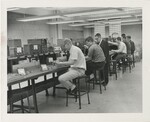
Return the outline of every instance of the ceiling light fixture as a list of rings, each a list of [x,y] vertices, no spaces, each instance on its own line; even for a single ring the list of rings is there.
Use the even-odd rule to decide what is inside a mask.
[[[66,21],[61,21],[49,22],[46,24],[64,24],[77,22],[85,22],[85,20],[70,20]]]
[[[111,19],[120,18],[124,18],[131,17],[131,15],[127,15],[125,16],[116,16],[104,17],[100,18],[102,17],[98,18],[87,19],[90,21],[98,20],[107,19],[105,20]]]
[[[59,15],[50,15],[48,16],[39,16],[29,17],[18,19],[16,20],[19,21],[25,22],[34,21],[43,20],[50,19],[63,18],[63,16]]]
[[[142,24],[142,22],[125,22],[121,23],[121,25],[129,25]],[[84,26],[84,28],[94,28],[93,24],[92,26]],[[105,26],[109,27],[109,24],[105,24]]]
[[[113,24],[118,23],[122,22],[120,23],[129,22],[137,22],[142,20],[140,19],[123,19],[125,20],[121,20],[115,21],[117,20],[113,21],[109,21],[105,23]]]
[[[74,26],[72,27],[81,26],[90,25],[99,24],[97,23],[101,24],[99,23],[103,24],[103,22],[90,22],[86,23],[76,24],[71,24],[68,26]]]
[[[80,16],[94,14],[102,14],[107,13],[118,12],[118,10],[116,9],[112,9],[110,10],[99,10],[87,11],[75,13],[69,13],[64,15],[68,17]]]

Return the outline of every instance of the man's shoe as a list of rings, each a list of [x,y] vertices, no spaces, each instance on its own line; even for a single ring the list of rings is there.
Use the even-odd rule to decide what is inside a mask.
[[[90,79],[93,79],[94,78],[94,74],[91,74],[90,77]]]
[[[105,86],[107,85],[106,82],[103,82],[102,85]]]
[[[72,90],[71,90],[70,94],[72,95],[76,95],[77,93],[77,88],[76,87]]]
[[[71,89],[68,90],[68,88],[66,92],[67,94],[71,94]]]

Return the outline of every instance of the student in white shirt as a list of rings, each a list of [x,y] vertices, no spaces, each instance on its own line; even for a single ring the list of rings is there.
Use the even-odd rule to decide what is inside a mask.
[[[116,45],[118,45],[118,50],[110,50],[115,53],[116,53],[115,57],[113,57],[115,61],[116,59],[117,63],[121,58],[125,57],[127,53],[127,49],[125,43],[121,41],[121,37],[117,37],[116,40]],[[109,41],[109,43],[110,43],[110,42]],[[112,43],[112,42],[111,41],[111,43]],[[114,42],[114,44],[115,44],[115,43]]]
[[[67,39],[64,40],[64,44],[65,48],[69,51],[70,55],[69,60],[64,62],[55,62],[59,65],[66,65],[70,66],[69,70],[65,73],[61,75],[60,75],[58,79],[63,86],[69,91],[71,92],[75,92],[76,88],[76,86],[70,81],[76,78],[77,77],[81,76],[85,74],[86,67],[86,63],[84,54],[82,53],[81,49],[76,46],[73,45],[71,40],[67,38]]]

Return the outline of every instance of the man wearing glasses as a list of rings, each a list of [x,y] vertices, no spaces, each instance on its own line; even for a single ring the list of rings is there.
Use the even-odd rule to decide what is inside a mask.
[[[60,62],[56,62],[56,64],[61,65],[66,65],[70,66],[69,70],[65,73],[59,76],[58,79],[63,86],[70,92],[68,93],[73,93],[73,95],[76,91],[76,87],[75,84],[74,85],[71,81],[76,78],[85,74],[86,66],[85,56],[84,55],[79,47],[73,45],[71,40],[67,38],[64,41],[64,45],[65,49],[69,51],[70,54],[69,59],[68,61]]]

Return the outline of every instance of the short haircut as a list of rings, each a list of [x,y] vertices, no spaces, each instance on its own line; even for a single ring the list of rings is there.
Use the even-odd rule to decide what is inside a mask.
[[[122,34],[122,36],[121,34],[122,38],[126,39],[126,34]]]
[[[72,44],[72,43],[71,39],[67,38],[65,38],[64,41],[64,45],[68,44]]]
[[[117,40],[120,41],[121,41],[121,37],[117,37]]]
[[[86,42],[94,42],[94,39],[90,36],[86,38],[85,41]]]
[[[112,38],[116,38],[120,35],[116,32],[112,33]]]
[[[101,34],[100,33],[96,33],[96,35],[94,36],[101,37]]]
[[[130,39],[131,39],[131,36],[128,35],[127,38]]]

